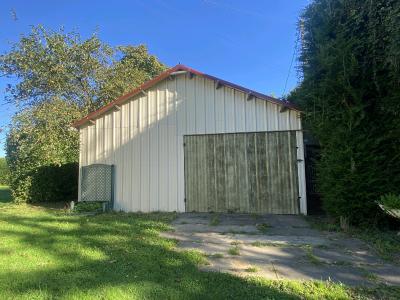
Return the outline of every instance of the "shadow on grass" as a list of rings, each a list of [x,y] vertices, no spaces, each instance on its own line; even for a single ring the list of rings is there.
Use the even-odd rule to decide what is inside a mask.
[[[173,250],[174,242],[159,237],[157,232],[168,229],[166,222],[170,216],[165,214],[146,215],[113,213],[89,217],[65,216],[56,216],[42,211],[23,215],[12,213],[0,214],[0,235],[14,248],[12,254],[1,260],[5,267],[0,272],[0,294],[4,298],[61,298],[123,298],[206,299],[233,298],[237,299],[256,298],[299,299],[299,297],[281,290],[276,287],[263,284],[256,280],[249,280],[222,273],[200,272],[197,267],[199,257],[191,253],[180,253]],[[0,255],[10,254],[10,249],[0,245]]]

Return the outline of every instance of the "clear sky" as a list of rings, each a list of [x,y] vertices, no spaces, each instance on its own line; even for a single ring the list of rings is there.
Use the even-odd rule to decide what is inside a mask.
[[[87,37],[97,30],[101,39],[112,45],[146,44],[151,54],[155,55],[169,67],[181,63],[201,71],[264,93],[280,97],[284,92],[286,79],[289,75],[286,93],[295,87],[297,83],[296,61],[290,69],[296,38],[296,25],[299,14],[309,1],[305,0],[260,0],[256,1],[200,0],[100,0],[96,1],[62,0],[38,0],[34,1],[12,0],[1,0],[0,5],[0,53],[10,50],[10,44],[18,40],[21,34],[28,33],[31,25],[41,24],[48,28],[57,29],[63,26],[67,32],[73,30],[80,32],[83,37]],[[4,155],[4,146],[6,127],[16,110],[12,105],[5,103],[5,89],[8,79],[0,76],[0,126],[3,130],[0,134],[0,157]]]

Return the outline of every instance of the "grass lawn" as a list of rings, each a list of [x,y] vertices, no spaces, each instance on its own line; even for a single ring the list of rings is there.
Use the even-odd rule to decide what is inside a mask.
[[[274,281],[255,278],[241,278],[222,273],[202,272],[198,270],[198,265],[205,262],[205,257],[197,252],[177,252],[173,250],[176,242],[159,237],[159,232],[169,229],[169,222],[174,218],[173,214],[150,214],[150,215],[115,213],[86,216],[71,215],[61,210],[6,203],[0,203],[0,299],[189,299],[351,299],[362,299],[368,297],[396,298],[397,288],[351,289],[342,285],[325,282]]]

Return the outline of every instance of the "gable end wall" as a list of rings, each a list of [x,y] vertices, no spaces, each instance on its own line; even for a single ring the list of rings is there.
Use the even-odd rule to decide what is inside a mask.
[[[161,82],[146,91],[146,95],[138,95],[121,105],[120,110],[112,110],[97,118],[94,124],[87,123],[80,128],[80,167],[96,163],[115,164],[115,209],[125,211],[176,211],[185,212],[184,193],[184,158],[183,135],[246,132],[276,131],[297,130],[298,158],[302,160],[299,164],[299,192],[302,198],[301,205],[301,212],[306,214],[304,163],[304,155],[300,113],[289,109],[281,113],[279,105],[258,99],[247,100],[247,96],[242,92],[226,87],[216,89],[214,81],[197,75],[191,79],[187,75],[179,75]]]

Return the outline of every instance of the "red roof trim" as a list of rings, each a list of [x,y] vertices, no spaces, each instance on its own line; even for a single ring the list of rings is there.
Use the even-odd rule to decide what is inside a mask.
[[[134,96],[142,92],[141,91],[149,88],[161,81],[169,77],[173,72],[180,71],[186,71],[212,80],[219,81],[221,84],[254,96],[261,99],[295,110],[300,111],[298,107],[291,103],[287,101],[280,100],[272,97],[243,87],[238,85],[218,78],[195,70],[183,65],[176,65],[176,66],[165,71],[159,75],[136,88],[130,92],[119,97],[113,101],[106,105],[90,113],[82,119],[76,121],[71,125],[76,128],[77,128],[101,115],[110,110],[116,105],[119,105],[123,103],[133,96]]]

